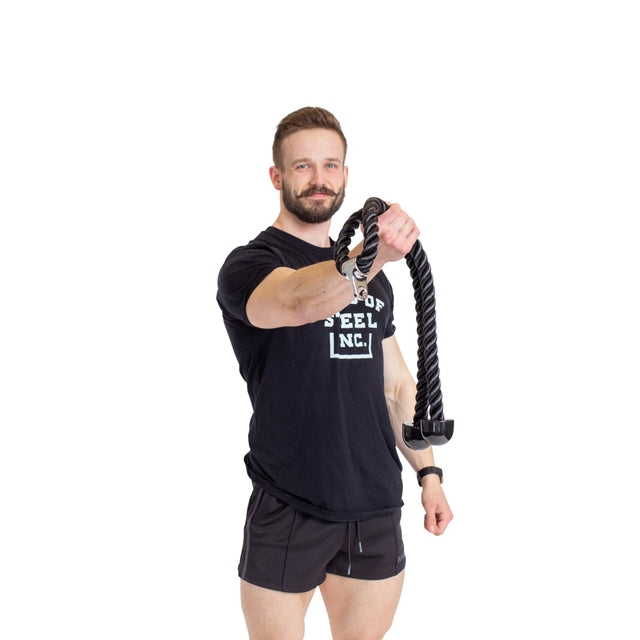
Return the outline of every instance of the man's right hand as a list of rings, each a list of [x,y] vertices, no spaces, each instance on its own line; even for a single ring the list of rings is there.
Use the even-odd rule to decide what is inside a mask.
[[[410,251],[421,233],[414,220],[397,204],[391,204],[389,208],[378,217],[378,223],[380,243],[376,260],[380,266],[386,263],[400,260]]]

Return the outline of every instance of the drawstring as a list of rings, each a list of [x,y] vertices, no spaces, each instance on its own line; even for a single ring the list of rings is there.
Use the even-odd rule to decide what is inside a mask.
[[[350,520],[348,523],[348,562],[347,575],[349,576],[351,573],[352,562],[351,561],[351,541],[352,523]],[[363,549],[360,532],[360,522],[356,520],[356,536],[358,545],[359,553],[362,553]]]
[[[347,575],[349,576],[351,572],[351,521],[349,521],[348,524],[348,562]]]

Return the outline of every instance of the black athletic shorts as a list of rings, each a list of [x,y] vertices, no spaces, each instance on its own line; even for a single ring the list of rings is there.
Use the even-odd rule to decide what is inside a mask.
[[[354,522],[334,522],[322,520],[300,511],[266,492],[263,488],[255,487],[249,502],[244,532],[244,540],[238,572],[243,580],[265,588],[294,593],[312,590],[324,581],[327,573],[360,579],[375,580],[393,577],[405,568],[405,557],[400,525],[400,511],[388,516]]]

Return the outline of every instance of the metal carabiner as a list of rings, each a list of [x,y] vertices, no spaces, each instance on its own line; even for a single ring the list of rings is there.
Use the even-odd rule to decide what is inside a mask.
[[[341,269],[344,276],[351,282],[353,290],[354,297],[364,301],[368,297],[367,276],[360,271],[357,265],[357,258],[352,258],[347,260],[342,264]]]

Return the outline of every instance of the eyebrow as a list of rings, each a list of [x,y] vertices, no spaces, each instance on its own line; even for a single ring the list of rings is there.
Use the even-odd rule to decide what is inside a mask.
[[[307,163],[312,162],[311,158],[304,157],[303,158],[299,158],[292,161],[292,164]],[[328,161],[338,163],[342,163],[342,159],[337,157],[328,157],[323,159],[325,160],[323,161]]]

